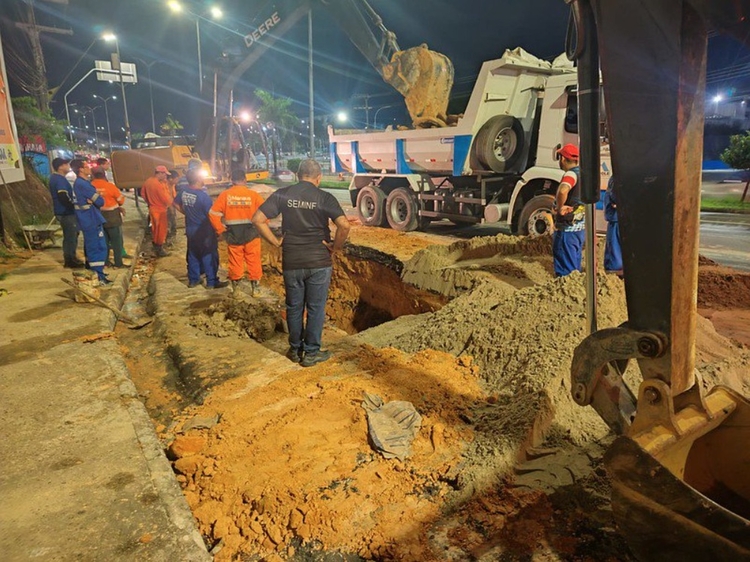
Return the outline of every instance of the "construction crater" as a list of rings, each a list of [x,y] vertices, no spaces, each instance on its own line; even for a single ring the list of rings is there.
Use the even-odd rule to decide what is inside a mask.
[[[128,299],[146,300],[156,320],[144,330],[117,330],[132,374],[208,547],[217,561],[272,561],[633,560],[616,530],[609,502],[609,483],[600,461],[613,436],[594,410],[576,405],[570,396],[570,366],[574,348],[586,336],[584,276],[576,274],[560,279],[553,278],[550,240],[495,236],[459,241],[422,233],[405,233],[353,225],[347,250],[335,256],[323,341],[333,358],[308,369],[288,361],[280,255],[264,245],[264,275],[259,293],[251,295],[249,286],[217,291],[187,287],[181,239],[170,257],[139,265]],[[748,395],[750,300],[748,276],[702,261],[696,365],[706,386],[722,382]],[[374,433],[372,401],[413,407],[412,434],[402,456],[388,458]],[[627,318],[623,283],[618,277],[598,274],[599,326],[618,326]],[[726,298],[730,281],[735,307]]]

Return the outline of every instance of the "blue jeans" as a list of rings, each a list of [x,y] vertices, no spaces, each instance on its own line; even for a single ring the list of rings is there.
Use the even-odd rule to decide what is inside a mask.
[[[286,296],[287,320],[289,332],[289,343],[291,348],[296,351],[301,349],[307,354],[315,354],[321,349],[322,332],[325,320],[325,309],[332,272],[332,267],[309,269],[296,269],[283,272]],[[303,326],[303,318],[305,310],[307,311],[307,323]]]
[[[581,271],[581,264],[582,250],[585,239],[585,231],[558,231],[553,234],[553,264],[556,277],[560,277],[568,275],[574,271]]]
[[[77,261],[76,255],[78,242],[78,232],[79,232],[77,219],[75,214],[70,215],[57,215],[56,217],[62,228],[63,236],[63,241],[62,245],[65,264]]]

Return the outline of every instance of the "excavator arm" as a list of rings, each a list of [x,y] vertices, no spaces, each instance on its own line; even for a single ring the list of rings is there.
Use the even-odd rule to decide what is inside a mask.
[[[401,51],[394,34],[385,27],[382,20],[365,0],[288,0],[277,4],[275,10],[263,24],[263,33],[255,32],[249,36],[252,40],[246,39],[249,51],[242,61],[230,72],[220,86],[219,99],[228,99],[229,94],[241,77],[283,34],[303,18],[314,6],[323,6],[329,17],[336,21],[352,42],[388,84],[392,86],[404,96],[407,108],[415,126],[446,126],[447,107],[454,76],[452,63],[445,55],[429,50],[425,44]]]
[[[695,341],[697,317],[698,242],[707,36],[709,25],[729,31],[747,42],[750,37],[750,0],[567,0],[574,12],[583,65],[579,65],[579,91],[590,85],[600,56],[621,237],[628,316],[627,325],[594,332],[576,348],[571,371],[573,399],[581,405],[592,405],[619,436],[605,457],[613,488],[613,512],[634,553],[643,560],[750,560],[750,402],[729,388],[717,387],[705,394],[695,373]],[[595,203],[597,195],[586,187],[600,181],[586,161],[598,153],[598,131],[581,123],[582,185],[588,203]],[[621,379],[624,365],[635,358],[643,378],[636,399]]]

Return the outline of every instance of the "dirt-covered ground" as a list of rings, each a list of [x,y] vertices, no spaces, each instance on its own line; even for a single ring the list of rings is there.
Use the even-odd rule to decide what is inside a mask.
[[[549,241],[497,236],[454,242],[431,235],[354,227],[349,249],[336,261],[324,340],[335,357],[307,370],[284,359],[283,296],[278,255],[266,248],[262,295],[255,299],[243,291],[186,289],[182,239],[171,256],[156,263],[143,259],[132,285],[130,307],[149,305],[157,320],[142,331],[120,330],[118,335],[135,381],[154,420],[203,535],[218,560],[482,560],[630,560],[626,544],[617,533],[610,509],[608,483],[600,459],[612,436],[593,410],[576,406],[570,397],[569,370],[573,349],[585,336],[583,275],[553,279]],[[750,277],[704,262],[700,271],[698,367],[708,385],[721,380],[750,395],[748,313],[750,309]],[[386,459],[372,447],[363,400],[366,393],[390,401],[409,401],[423,418],[408,459]],[[616,326],[626,319],[623,283],[616,277],[599,275],[599,326]]]

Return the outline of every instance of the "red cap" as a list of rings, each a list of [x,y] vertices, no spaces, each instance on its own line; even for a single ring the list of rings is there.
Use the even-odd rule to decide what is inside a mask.
[[[561,148],[557,150],[557,154],[558,154],[567,159],[572,160],[579,160],[579,150],[577,146],[573,144],[566,144]]]
[[[160,172],[168,174],[170,173],[166,166],[162,165],[160,165],[155,168],[155,172]]]

